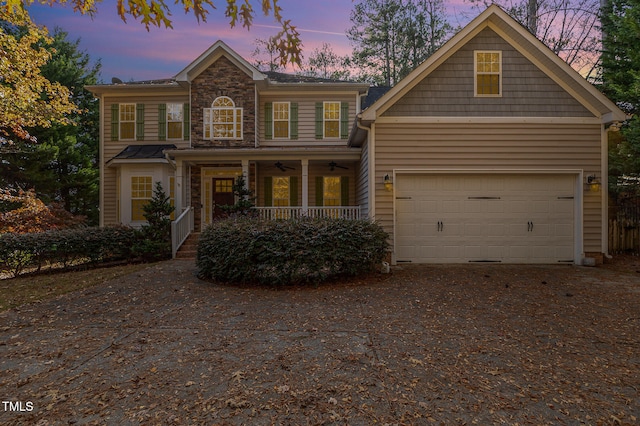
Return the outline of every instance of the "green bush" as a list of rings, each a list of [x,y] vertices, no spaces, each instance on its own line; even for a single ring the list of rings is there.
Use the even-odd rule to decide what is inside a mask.
[[[142,256],[135,248],[141,246],[142,237],[140,232],[132,228],[119,226],[101,228],[93,227],[49,231],[40,233],[22,234],[6,233],[0,235],[0,271],[8,272],[17,277],[23,270],[34,268],[39,271],[43,266],[56,264],[64,269],[77,264],[93,264],[128,259]]]
[[[238,217],[215,222],[204,231],[200,237],[197,256],[197,265],[201,277],[218,281],[241,283],[257,283],[273,285],[286,285],[298,283],[318,283],[339,275],[355,275],[373,270],[380,265],[386,254],[388,236],[379,225],[366,220],[322,219],[306,219],[265,221],[254,218]]]

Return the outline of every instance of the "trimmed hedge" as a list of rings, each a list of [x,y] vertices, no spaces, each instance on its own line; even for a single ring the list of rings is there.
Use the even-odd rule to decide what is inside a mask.
[[[301,283],[318,283],[339,275],[354,275],[375,270],[386,256],[388,234],[377,224],[366,220],[325,219],[265,220],[243,217],[236,217],[215,222],[200,235],[197,256],[197,264],[201,278],[234,283],[259,283],[277,286]]]
[[[65,269],[73,265],[82,264],[94,264],[136,258],[152,257],[153,253],[146,253],[144,249],[145,237],[140,231],[129,227],[114,226],[101,228],[97,227],[55,230],[40,233],[22,234],[5,233],[0,235],[0,271],[9,272],[16,276],[26,269],[34,269],[38,270],[47,265],[57,265]]]

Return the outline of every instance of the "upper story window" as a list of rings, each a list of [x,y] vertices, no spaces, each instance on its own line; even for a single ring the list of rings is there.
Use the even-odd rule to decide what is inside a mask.
[[[264,135],[266,140],[277,139],[288,139],[293,140],[298,139],[298,103],[294,102],[266,102],[264,106]]]
[[[236,107],[232,99],[222,95],[214,100],[211,108],[205,108],[203,120],[204,122],[204,139],[242,139],[242,117],[243,109]]]
[[[341,103],[339,102],[323,102],[323,126],[324,132],[323,134],[324,138],[336,138],[340,137],[340,109]]]
[[[115,141],[120,140],[144,140],[144,135],[145,125],[144,121],[145,117],[145,105],[133,103],[113,103],[111,106],[111,140]]]
[[[290,102],[273,102],[273,138],[290,138]]]
[[[168,139],[183,139],[183,124],[184,118],[183,103],[168,103],[166,106],[167,130],[167,135]]]
[[[131,140],[135,139],[136,119],[136,103],[128,103],[126,104],[119,104],[119,140]]]
[[[501,96],[502,92],[502,58],[501,51],[474,51],[475,82],[474,83],[476,96]]]
[[[347,139],[349,134],[349,103],[336,101],[316,102],[316,109],[315,120],[316,118],[315,135],[315,139]]]

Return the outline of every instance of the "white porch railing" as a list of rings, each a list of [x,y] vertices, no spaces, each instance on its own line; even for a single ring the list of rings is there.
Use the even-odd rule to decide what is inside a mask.
[[[360,219],[360,206],[354,206],[317,207],[307,207],[306,209],[299,207],[254,207],[258,212],[260,218],[265,219],[287,219],[303,217],[320,218],[325,218]]]
[[[171,233],[172,255],[174,259],[179,248],[182,245],[189,235],[194,229],[194,211],[193,207],[186,207],[177,219],[171,222]]]

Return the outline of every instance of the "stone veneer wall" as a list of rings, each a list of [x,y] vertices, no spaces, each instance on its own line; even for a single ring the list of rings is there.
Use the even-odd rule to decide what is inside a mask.
[[[222,148],[245,147],[255,147],[255,84],[252,78],[236,67],[233,63],[223,56],[191,82],[191,130],[193,147],[217,147]],[[233,100],[236,106],[243,108],[243,140],[203,140],[203,108],[210,108],[214,100],[220,96],[227,96]]]

